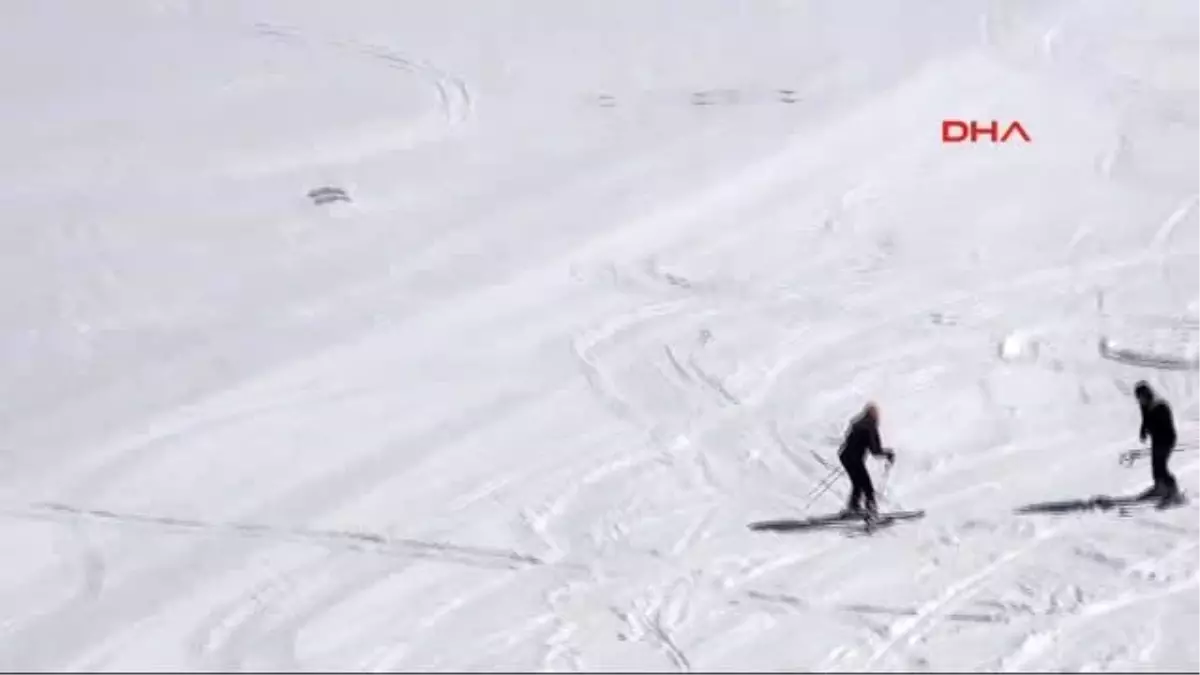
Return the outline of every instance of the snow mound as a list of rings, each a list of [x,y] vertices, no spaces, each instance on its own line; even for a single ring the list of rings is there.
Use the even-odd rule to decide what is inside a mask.
[[[1010,363],[1029,363],[1037,361],[1039,353],[1039,343],[1035,336],[1021,331],[1015,331],[1004,337],[998,345],[998,356],[1002,361]]]

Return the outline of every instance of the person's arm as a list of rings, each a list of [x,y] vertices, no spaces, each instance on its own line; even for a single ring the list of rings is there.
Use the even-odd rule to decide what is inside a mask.
[[[880,435],[878,429],[873,427],[869,433],[868,448],[871,453],[876,456],[882,456],[888,459],[888,461],[894,461],[895,455],[891,449],[883,447]]]

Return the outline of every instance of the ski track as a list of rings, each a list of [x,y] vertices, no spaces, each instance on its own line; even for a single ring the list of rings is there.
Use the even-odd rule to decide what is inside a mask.
[[[299,541],[321,544],[339,549],[363,551],[386,555],[434,559],[451,563],[495,569],[516,569],[545,564],[541,558],[518,551],[461,545],[443,542],[396,538],[377,533],[339,530],[310,530],[245,523],[214,523],[189,519],[114,512],[98,509],[85,509],[62,504],[37,504],[25,517],[54,519],[63,515],[128,526],[148,526],[168,532],[197,532],[282,541]]]
[[[191,652],[196,662],[215,670],[234,672],[251,668],[247,661],[252,646],[269,654],[274,653],[275,668],[284,669],[297,669],[297,663],[292,645],[280,645],[278,641],[268,639],[263,625],[269,622],[277,604],[285,600],[303,578],[303,572],[324,565],[325,561],[316,561],[296,570],[291,570],[263,581],[233,601],[220,607],[194,629],[191,645]]]
[[[87,534],[82,527],[74,526],[60,530],[60,535],[70,549],[76,553],[70,557],[78,562],[79,574],[79,589],[69,604],[81,604],[97,598],[104,591],[106,564],[100,549],[90,542]]]
[[[1123,592],[1107,599],[1090,602],[1081,609],[1073,612],[1055,621],[1050,628],[1028,634],[1015,651],[1001,662],[1000,667],[1003,672],[1026,672],[1038,666],[1029,665],[1048,648],[1064,636],[1112,613],[1140,603],[1149,602],[1195,589],[1200,581],[1200,576],[1194,573],[1186,578],[1152,590]],[[1182,551],[1193,553],[1197,547],[1193,544],[1172,551],[1161,557],[1140,563],[1132,568],[1148,564],[1152,566]]]
[[[938,626],[938,622],[946,612],[954,607],[955,603],[1001,570],[1029,552],[1035,550],[1041,543],[1057,534],[1057,529],[1047,529],[1039,533],[1030,541],[1013,550],[1006,552],[994,561],[971,573],[950,583],[942,594],[919,607],[914,616],[902,619],[890,625],[887,630],[887,639],[872,652],[863,666],[863,670],[871,670],[883,659],[899,646],[911,647],[919,640]]]
[[[388,47],[346,40],[313,37],[302,31],[272,23],[259,21],[254,24],[254,33],[267,38],[278,39],[290,44],[337,50],[380,62],[388,66],[416,76],[436,93],[440,123],[415,135],[405,147],[411,148],[418,144],[435,142],[445,137],[455,126],[463,124],[471,118],[474,108],[474,102],[469,88],[461,78],[445,72],[428,62],[406,56]]]

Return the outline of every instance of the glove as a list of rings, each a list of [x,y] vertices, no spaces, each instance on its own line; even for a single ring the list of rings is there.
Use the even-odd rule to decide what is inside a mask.
[[[884,454],[886,461],[890,464],[894,464],[895,460],[895,452],[891,449],[885,449]]]
[[[1147,433],[1145,431],[1141,431],[1139,434],[1139,440],[1144,443],[1145,442],[1147,437]]]

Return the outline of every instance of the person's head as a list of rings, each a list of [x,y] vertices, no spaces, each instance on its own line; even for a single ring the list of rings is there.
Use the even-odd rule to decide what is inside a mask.
[[[863,416],[871,420],[875,424],[879,424],[879,412],[878,405],[873,401],[869,401],[864,406],[862,412]]]
[[[1154,396],[1153,391],[1147,382],[1143,380],[1136,383],[1134,389],[1134,394],[1139,403],[1143,405],[1147,405],[1152,401]]]

